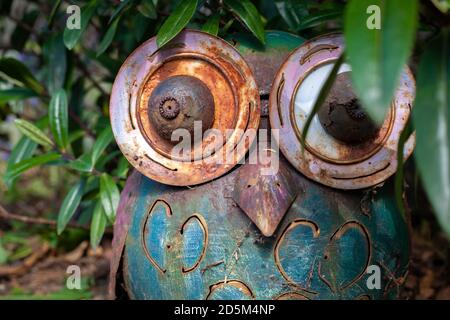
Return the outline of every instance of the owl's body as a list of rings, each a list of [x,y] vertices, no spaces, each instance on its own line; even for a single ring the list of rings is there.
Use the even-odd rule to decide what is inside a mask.
[[[394,201],[388,192],[344,192],[322,186],[303,177],[285,161],[280,162],[280,171],[289,171],[290,181],[297,191],[293,202],[273,236],[265,238],[234,201],[236,178],[249,164],[240,166],[224,177],[191,189],[167,186],[151,180],[136,172],[130,177],[123,195],[119,220],[122,226],[130,224],[127,234],[117,233],[115,241],[124,240],[123,275],[126,290],[133,299],[345,299],[367,298],[376,299],[394,297],[407,270],[409,255],[408,226],[395,208]],[[365,272],[370,265],[378,266],[381,271],[381,286],[379,290],[367,288],[374,284],[373,271]]]
[[[125,137],[121,135],[131,131],[130,125],[121,127],[124,122],[133,121],[134,112],[111,117],[118,128],[115,136],[125,155],[139,171],[159,181],[167,179],[171,184],[184,185],[177,176],[204,182],[194,186],[171,186],[148,178],[135,170],[129,178],[122,195],[116,221],[111,268],[110,295],[116,297],[123,287],[127,296],[136,299],[378,299],[395,297],[407,273],[409,261],[409,248],[408,223],[396,209],[390,181],[379,188],[354,191],[333,189],[311,180],[301,173],[304,167],[297,167],[301,155],[288,141],[281,139],[279,170],[273,175],[263,175],[259,165],[246,162],[213,177],[214,173],[206,171],[207,179],[195,172],[162,168],[160,164],[136,155],[142,151],[130,142],[142,143],[135,136]],[[228,39],[240,51],[255,77],[261,102],[261,127],[270,128],[268,115],[273,126],[279,119],[273,117],[273,112],[281,118],[281,110],[274,108],[270,112],[268,95],[284,91],[284,73],[278,77],[279,88],[271,88],[273,79],[286,57],[295,57],[289,54],[304,41],[300,38],[281,32],[269,32],[263,48],[244,37]],[[132,84],[130,93],[142,84],[129,80],[128,75],[141,77],[135,63],[145,57],[145,50],[155,50],[151,43],[146,43],[133,54],[130,62],[117,81],[121,93],[112,98],[112,107],[121,112],[122,107],[132,109],[132,98],[120,86]],[[325,160],[324,171],[305,173],[308,177],[334,185],[352,186],[347,172],[341,177],[324,175],[341,170],[353,171],[347,164],[331,167]],[[386,167],[375,154],[373,163],[368,158],[368,164],[360,167],[355,179],[362,187],[370,184],[370,176],[363,172],[373,170],[376,175],[383,174],[377,166],[391,170],[395,163],[390,159]],[[341,46],[339,38],[331,36],[332,45],[308,43],[304,47],[313,55],[325,55]],[[186,32],[166,50],[186,50],[184,43],[191,46],[194,37],[206,37],[196,32]],[[311,57],[292,62],[307,66]],[[381,152],[395,159],[395,153],[383,148]],[[314,159],[308,169],[321,168]],[[275,95],[276,102],[289,97]],[[240,66],[239,74],[246,73]],[[374,185],[382,179],[376,178]],[[227,59],[232,57],[221,54]]]

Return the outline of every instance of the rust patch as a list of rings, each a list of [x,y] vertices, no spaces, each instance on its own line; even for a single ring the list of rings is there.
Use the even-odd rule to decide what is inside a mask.
[[[300,60],[300,64],[302,65],[309,61],[313,55],[318,53],[322,51],[328,51],[330,52],[335,50],[339,48],[339,46],[328,44],[320,44],[315,46],[305,53],[301,59]]]
[[[251,70],[238,51],[225,41],[201,32],[186,29],[167,45],[161,48],[157,47],[155,38],[150,39],[132,53],[127,59],[120,70],[113,85],[110,104],[111,123],[118,145],[131,164],[143,174],[152,179],[165,184],[183,186],[204,183],[220,176],[232,169],[245,155],[251,143],[244,143],[241,149],[235,147],[241,144],[242,132],[259,127],[260,115],[260,99],[258,89]],[[222,139],[215,139],[215,135],[207,134],[197,137],[203,143],[194,143],[189,155],[188,149],[183,155],[172,153],[174,143],[166,138],[170,133],[159,135],[166,129],[158,128],[149,118],[149,101],[156,87],[169,78],[178,76],[193,77],[202,82],[210,93],[214,102],[214,115],[211,128],[222,135]],[[166,120],[172,120],[181,116],[183,104],[177,100],[179,109],[175,113],[170,109],[175,106],[170,103],[164,104],[162,112],[157,108],[152,108]],[[124,84],[131,81],[137,85],[138,90],[130,90],[126,113],[122,97],[128,88]],[[230,150],[236,151],[231,163],[223,160],[223,155]],[[136,130],[129,132],[124,128],[130,121]],[[145,158],[135,161],[133,156],[147,154]],[[229,136],[225,135],[228,129],[234,132]],[[168,131],[178,129],[176,125]],[[214,167],[208,165],[216,162]]]
[[[281,294],[278,296],[274,297],[274,300],[310,300],[308,297],[300,293],[296,292],[287,292],[282,294]]]
[[[276,174],[270,175],[264,175],[260,172],[265,166],[254,164],[246,164],[244,169],[240,171],[236,178],[236,184],[233,194],[233,199],[238,205],[256,225],[263,235],[267,237],[272,236],[293,202],[297,194],[295,190],[293,181],[287,167],[281,166]]]
[[[330,34],[313,39],[302,45],[289,56],[278,72],[269,97],[269,115],[272,128],[280,130],[279,142],[280,150],[293,166],[307,177],[325,185],[340,189],[360,189],[370,187],[381,183],[395,173],[397,166],[397,150],[398,140],[411,111],[411,106],[415,91],[415,84],[414,79],[408,67],[403,70],[399,84],[389,111],[380,129],[372,136],[363,141],[352,142],[342,141],[327,133],[326,129],[314,127],[316,131],[315,140],[307,140],[304,148],[301,129],[307,118],[307,111],[295,105],[295,97],[300,86],[308,75],[325,65],[329,65],[338,59],[344,50],[344,40],[341,34]],[[412,153],[416,139],[413,133],[408,139],[404,149],[405,160]],[[350,110],[350,118],[359,117],[355,110]]]
[[[245,295],[253,299],[255,298],[255,297],[252,291],[249,286],[242,281],[238,280],[224,280],[214,284],[209,287],[209,291],[205,299],[205,300],[209,300],[210,297],[216,290],[221,288],[227,285],[232,286],[236,288],[242,292]]]

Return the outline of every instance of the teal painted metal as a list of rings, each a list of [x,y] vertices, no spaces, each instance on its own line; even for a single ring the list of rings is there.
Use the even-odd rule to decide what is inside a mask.
[[[343,192],[319,185],[306,179],[295,171],[290,165],[283,161],[281,165],[291,172],[298,192],[295,200],[273,237],[264,237],[245,214],[235,204],[231,197],[238,171],[246,169],[244,165],[218,180],[190,189],[169,187],[152,181],[137,173],[131,178],[132,187],[135,198],[121,213],[130,215],[130,226],[125,245],[123,272],[127,292],[135,299],[265,299],[289,298],[322,299],[390,298],[395,297],[398,287],[407,272],[409,257],[408,225],[395,209],[394,200],[386,187],[374,194],[361,192]],[[370,290],[366,283],[370,275],[366,270],[369,265],[377,265],[381,271],[381,290]]]

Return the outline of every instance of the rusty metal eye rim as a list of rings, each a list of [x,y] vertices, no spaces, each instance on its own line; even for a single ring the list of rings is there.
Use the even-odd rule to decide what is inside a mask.
[[[176,54],[162,61],[149,72],[141,85],[137,94],[137,101],[141,101],[142,97],[142,93],[147,83],[152,76],[158,72],[158,71],[165,63],[177,60],[188,59],[198,59],[203,60],[219,70],[233,91],[233,95],[235,106],[239,106],[236,87],[227,77],[227,75],[222,67],[211,59],[204,55],[193,52],[181,52],[183,53]],[[205,159],[210,156],[204,157],[201,154],[201,158],[195,157],[195,151],[192,155],[190,159],[181,158],[167,152],[160,147],[148,135],[142,122],[142,117],[140,114],[140,102],[135,105],[138,125],[146,141],[160,154],[165,157],[176,161],[185,162],[190,162]],[[222,148],[232,141],[229,140],[223,141]],[[238,125],[236,118],[235,118],[233,124],[235,129]],[[240,113],[244,112],[241,108]],[[237,118],[240,118],[238,114]]]
[[[299,139],[302,130],[297,126],[301,125],[301,121],[297,124],[296,117],[301,115],[305,109],[297,108],[303,103],[299,99],[296,107],[299,111],[295,109],[294,99],[297,95],[302,82],[316,67],[337,59],[344,48],[343,36],[335,33],[315,38],[305,43],[290,54],[280,68],[273,82],[269,99],[269,117],[272,129],[279,129],[280,133],[276,140],[282,153],[297,170],[309,178],[324,185],[339,189],[360,189],[370,187],[384,181],[395,173],[397,165],[397,147],[400,134],[404,128],[409,117],[415,93],[415,81],[409,68],[405,67],[401,75],[398,88],[391,106],[390,120],[386,119],[384,131],[374,141],[379,141],[381,147],[367,155],[366,151],[367,145],[362,143],[362,148],[348,154],[334,151],[337,143],[332,146],[328,154],[336,154],[342,159],[329,159],[315,152],[314,148],[308,144],[303,148]],[[415,135],[413,134],[407,139],[403,152],[405,160],[411,155],[415,144]],[[342,160],[350,155],[360,161],[347,162]],[[327,50],[316,50],[325,46]],[[315,133],[310,130],[308,136]],[[302,60],[305,55],[309,58]],[[324,141],[326,147],[327,137]]]
[[[178,186],[196,185],[212,180],[226,173],[239,163],[255,140],[256,136],[246,136],[247,129],[258,129],[260,118],[260,99],[257,85],[251,70],[238,51],[224,40],[199,31],[185,30],[166,46],[162,48],[157,47],[155,38],[149,39],[129,55],[121,67],[113,84],[110,102],[110,117],[114,136],[120,149],[129,162],[142,174],[161,183]],[[142,89],[152,73],[166,63],[165,58],[176,57],[183,59],[182,54],[202,56],[205,65],[211,61],[221,66],[228,74],[220,75],[222,83],[229,82],[224,88],[222,95],[228,95],[221,104],[221,114],[228,110],[224,105],[233,105],[234,111],[224,120],[219,120],[220,124],[219,130],[232,129],[232,133],[223,145],[214,152],[209,153],[205,159],[188,162],[176,161],[168,158],[158,152],[157,148],[153,148],[145,136],[139,121],[138,109],[141,103]],[[232,153],[231,161],[224,163],[217,162],[221,157]],[[190,64],[180,64],[180,70],[190,68]],[[168,75],[171,72],[163,72],[157,76]],[[211,77],[211,81],[218,78]],[[217,68],[216,74],[221,71]]]
[[[317,150],[305,141],[305,149],[315,156],[323,160],[332,164],[349,164],[358,163],[368,159],[378,152],[386,142],[390,136],[395,119],[396,109],[395,100],[390,107],[389,112],[383,125],[386,129],[380,141],[373,144],[373,149],[363,156],[354,159],[346,160],[341,160],[333,159],[322,154]],[[318,64],[314,65],[307,69],[303,75],[298,80],[292,93],[289,106],[290,110],[290,120],[293,125],[293,128],[299,142],[302,138],[302,130],[298,127],[298,123],[295,119],[295,100],[299,89],[304,80],[312,73],[322,66],[333,63],[337,59],[333,58],[323,60]],[[278,109],[279,107],[279,100],[277,99]],[[307,61],[302,64],[307,64]]]

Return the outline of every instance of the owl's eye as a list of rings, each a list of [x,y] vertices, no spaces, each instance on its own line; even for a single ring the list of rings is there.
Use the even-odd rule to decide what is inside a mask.
[[[196,31],[184,31],[168,44],[158,50],[155,38],[149,40],[133,52],[127,59],[117,75],[113,87],[110,104],[111,123],[117,143],[130,163],[143,174],[157,181],[172,185],[193,185],[205,182],[220,176],[233,168],[245,155],[254,138],[245,134],[250,128],[255,130],[259,127],[260,111],[259,95],[256,83],[248,66],[239,53],[228,43],[218,38]],[[231,158],[223,153],[233,153]],[[185,143],[180,149],[180,143]]]
[[[344,63],[340,68],[335,82],[325,102],[312,120],[305,143],[305,149],[300,143],[305,124],[323,85],[344,48],[342,36],[335,34],[314,39],[304,44],[289,56],[278,72],[269,99],[269,113],[272,128],[279,129],[279,147],[288,160],[301,172],[308,177],[323,184],[340,189],[358,189],[375,185],[385,180],[395,172],[397,165],[397,148],[399,137],[407,121],[414,96],[415,86],[411,72],[406,67],[401,76],[401,80],[390,109],[382,125],[375,125],[364,111],[352,88],[351,81],[351,67]],[[411,136],[405,145],[404,156],[410,156],[414,146],[414,136]]]

